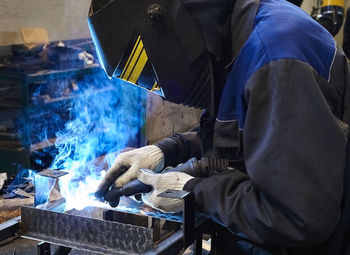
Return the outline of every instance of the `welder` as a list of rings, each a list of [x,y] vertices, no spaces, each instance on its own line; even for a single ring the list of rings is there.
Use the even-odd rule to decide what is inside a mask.
[[[193,192],[197,210],[207,214],[215,223],[216,235],[212,237],[215,242],[213,254],[333,254],[344,254],[349,251],[350,225],[350,196],[349,154],[347,147],[350,119],[350,95],[348,65],[345,56],[328,32],[301,9],[284,0],[130,0],[92,1],[89,23],[100,61],[109,76],[119,78],[158,94],[172,102],[203,109],[199,127],[187,133],[175,134],[154,144],[120,154],[102,181],[96,193],[98,197],[105,198],[112,186],[120,188],[136,179],[154,188],[143,196],[144,203],[164,211],[179,211],[182,205],[179,200],[157,197],[159,193],[168,189],[181,189]],[[170,166],[174,168],[161,172],[164,168]]]

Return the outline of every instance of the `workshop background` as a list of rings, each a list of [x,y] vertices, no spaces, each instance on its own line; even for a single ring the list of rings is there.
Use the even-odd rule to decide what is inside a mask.
[[[40,0],[22,1],[24,0],[0,0],[0,46],[5,46],[13,44],[20,44],[24,42],[19,31],[19,27],[40,27],[45,28],[49,36],[50,40],[54,41],[61,40],[67,40],[90,37],[89,30],[86,21],[86,16],[88,12],[91,0],[77,0],[73,1],[67,0],[54,0],[50,1]],[[304,0],[301,7],[308,13],[311,13],[313,7],[316,2],[313,0]],[[335,38],[341,46],[343,34],[342,28]],[[350,5],[350,0],[345,0],[345,11]]]
[[[23,239],[13,240],[2,240],[17,227],[21,206],[32,205],[38,206],[65,198],[66,210],[83,209],[89,202],[88,195],[96,189],[102,170],[107,170],[120,150],[131,147],[140,147],[146,144],[151,144],[175,132],[183,132],[192,128],[198,123],[200,111],[166,102],[160,98],[137,87],[131,87],[118,80],[110,80],[98,63],[96,52],[91,39],[87,21],[91,0],[69,0],[57,1],[35,0],[31,1],[15,0],[0,0],[0,254],[35,254],[37,250],[37,243]],[[48,168],[70,170],[70,177],[65,179],[61,176],[59,185],[51,178],[43,177],[37,174]]]
[[[36,201],[33,188],[33,176],[36,172],[51,167],[60,169],[75,168],[76,172],[75,181],[67,181],[65,190],[60,192],[73,192],[76,199],[87,186],[95,185],[99,177],[97,171],[106,170],[118,152],[126,147],[137,147],[155,142],[176,132],[186,131],[197,125],[200,115],[200,111],[166,102],[159,97],[136,87],[130,90],[122,82],[109,80],[99,65],[86,20],[92,0],[0,0],[0,185],[1,189],[0,208],[0,224],[19,215],[19,206],[42,202]],[[0,254],[32,254],[36,248],[31,241],[17,241],[8,243],[0,243]],[[310,14],[316,1],[304,0],[302,8]],[[343,43],[343,27],[335,38],[339,45]],[[92,175],[92,181],[81,184],[81,180]],[[50,199],[58,198],[65,194],[49,194]],[[345,11],[350,5],[350,0],[345,0]],[[79,173],[83,167],[85,176]],[[72,198],[72,204],[77,202]]]
[[[79,44],[80,42],[73,43],[80,39],[85,40],[91,38],[86,20],[90,5],[91,0],[78,0],[72,1],[68,0],[58,1],[53,1],[35,0],[31,1],[11,0],[0,0],[0,56],[5,56],[12,53],[14,49],[13,45],[23,44],[24,40],[23,36],[27,35],[27,39],[31,40],[30,36],[35,36],[52,42],[65,41],[69,44]],[[146,131],[147,135],[144,143],[152,143],[174,132],[185,131],[194,126],[198,119],[200,113],[196,110],[187,108],[164,102],[156,96],[147,94],[147,114]],[[47,36],[40,34],[40,29],[44,29],[47,33]],[[28,28],[36,28],[32,31],[24,31]],[[83,47],[94,47],[88,44]],[[97,63],[96,55],[93,63]],[[60,54],[57,52],[51,55]],[[36,34],[39,30],[40,35]],[[176,119],[177,121],[171,121]]]

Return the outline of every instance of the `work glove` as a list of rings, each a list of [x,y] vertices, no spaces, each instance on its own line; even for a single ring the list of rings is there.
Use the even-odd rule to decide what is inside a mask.
[[[136,178],[137,172],[140,168],[146,168],[151,170],[157,172],[161,171],[164,167],[164,154],[157,146],[153,145],[149,145],[141,148],[125,152],[118,155],[110,169],[107,172],[94,195],[99,198],[102,198],[113,184],[118,188]]]
[[[200,161],[195,158],[191,158],[190,160],[174,168],[167,169],[160,173],[155,173],[146,169],[140,169],[137,174],[138,180],[145,184],[153,187],[153,191],[142,196],[144,203],[152,207],[160,210],[164,212],[180,212],[183,208],[183,200],[181,199],[157,197],[159,194],[169,189],[182,190],[186,183],[191,179],[195,177],[204,178],[214,175],[220,172],[230,170],[229,163],[231,162],[227,159],[213,158],[202,158]]]
[[[182,172],[177,172],[175,171],[163,173],[156,173],[150,170],[146,169],[140,169],[137,173],[138,180],[145,184],[149,185],[153,187],[153,191],[142,195],[142,199],[144,203],[152,207],[165,212],[178,212],[183,210],[183,200],[175,198],[168,198],[158,197],[159,194],[169,189],[178,190],[183,190],[183,188],[188,181],[194,177]]]

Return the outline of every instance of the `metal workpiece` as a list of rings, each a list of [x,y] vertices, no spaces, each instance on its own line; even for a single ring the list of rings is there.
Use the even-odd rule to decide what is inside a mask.
[[[153,243],[156,245],[161,242],[175,232],[181,228],[181,224],[178,222],[170,221],[163,219],[148,216],[144,215],[132,214],[118,211],[114,210],[107,210],[103,212],[103,219],[105,220],[117,222],[125,224],[130,224],[136,226],[146,227],[147,228],[152,229]]]
[[[177,254],[183,248],[181,223],[164,219],[156,218],[149,216],[129,213],[113,210],[107,210],[101,211],[101,208],[96,208],[97,211],[95,215],[85,212],[89,212],[94,209],[80,211],[56,212],[52,211],[59,207],[65,201],[61,201],[50,209],[40,209],[32,207],[22,207],[21,237],[27,238],[67,247],[103,254]],[[103,219],[98,215],[103,212]]]
[[[110,221],[90,218],[62,213],[48,211],[31,207],[22,207],[22,211],[21,236],[32,239],[82,250],[103,254],[138,254],[143,253],[153,248],[153,230],[149,228],[126,224]]]
[[[44,242],[40,242],[39,244],[38,242],[37,249],[37,254],[40,255],[51,255],[51,247],[49,243]]]
[[[46,169],[42,171],[37,174],[44,177],[57,178],[58,178],[68,174],[69,173],[64,171],[53,169]]]
[[[185,250],[183,248],[183,230],[179,230],[160,243],[153,249],[149,250],[148,251],[143,254],[145,255],[178,255],[181,250]]]
[[[68,251],[72,248],[75,249],[88,251],[100,254],[156,254],[177,255],[180,251],[185,249],[190,245],[195,242],[195,255],[201,254],[202,246],[202,234],[207,232],[208,218],[195,216],[193,194],[185,191],[168,190],[158,196],[184,199],[184,216],[183,221],[169,220],[170,216],[163,218],[156,214],[146,215],[151,212],[140,211],[137,213],[131,213],[121,210],[115,210],[91,207],[86,208],[80,211],[74,210],[67,211],[63,210],[65,203],[64,199],[51,203],[43,208],[27,207],[22,207],[22,213],[19,234],[23,237],[61,246],[61,250]],[[43,246],[40,255],[45,253],[47,247]]]
[[[70,173],[64,171],[53,169],[46,169],[36,174],[34,178],[35,194],[34,201],[34,205],[37,206],[47,203],[50,201],[51,194],[52,192],[55,187],[59,190],[59,178],[68,174]]]

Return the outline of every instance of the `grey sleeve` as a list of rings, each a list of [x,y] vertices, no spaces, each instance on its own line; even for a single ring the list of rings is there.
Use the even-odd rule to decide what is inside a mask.
[[[346,135],[341,126],[345,125],[333,116],[318,86],[319,77],[309,65],[295,60],[278,60],[268,64],[252,75],[245,87],[245,97],[247,105],[247,113],[243,136],[244,154],[247,173],[227,171],[205,179],[195,178],[188,182],[183,188],[194,192],[198,209],[208,214],[216,221],[227,227],[233,232],[246,237],[256,242],[279,246],[298,247],[315,245],[325,240],[336,227],[341,215],[340,211],[343,187],[343,178],[345,162]]]
[[[201,157],[200,139],[195,131],[194,132],[190,132],[175,134],[168,138],[165,138],[154,144],[161,149],[165,157],[165,167],[171,166],[175,168],[178,164],[183,163],[190,159],[190,158],[195,157],[198,159]]]

